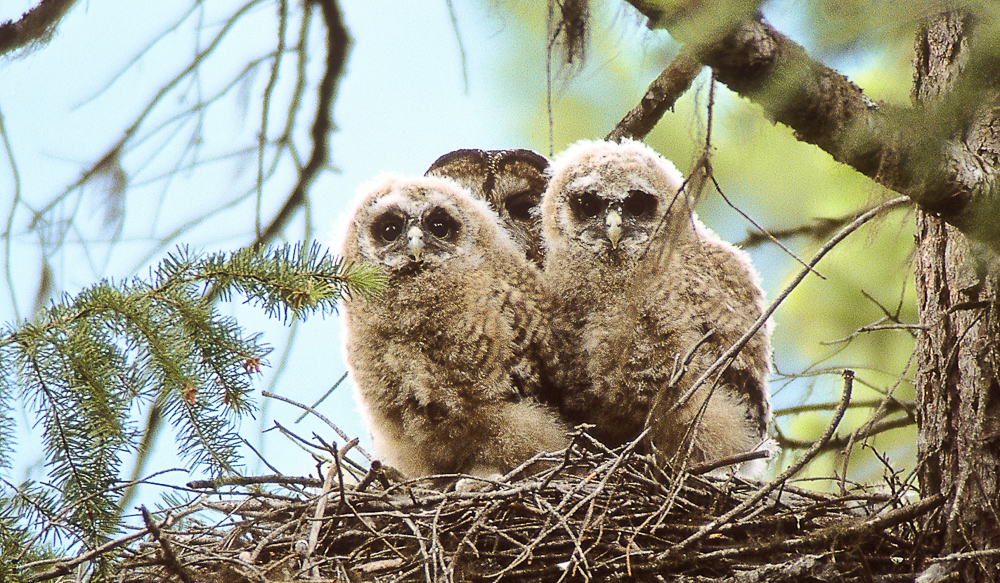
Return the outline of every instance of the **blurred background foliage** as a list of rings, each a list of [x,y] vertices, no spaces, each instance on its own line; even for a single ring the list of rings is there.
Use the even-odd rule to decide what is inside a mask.
[[[900,403],[914,400],[910,359],[915,343],[914,330],[896,329],[856,332],[863,327],[917,323],[912,280],[913,220],[909,207],[889,213],[845,240],[818,265],[825,280],[810,275],[775,313],[773,400],[776,409],[837,401],[842,389],[841,369],[852,368],[858,373],[853,402],[877,404],[890,390]],[[759,107],[719,86],[716,91],[713,136],[713,166],[725,196],[764,229],[779,231],[809,224],[814,219],[844,217],[894,196],[812,145],[798,142],[789,128],[771,123]],[[650,82],[680,49],[664,31],[648,31],[630,8],[615,2],[598,2],[593,5],[591,36],[586,64],[577,72],[553,66],[558,75],[553,81],[552,144],[556,153],[577,139],[602,137],[637,102]],[[910,61],[916,24],[911,7],[891,9],[896,3],[862,3],[852,7],[831,0],[826,2],[775,1],[764,4],[765,16],[781,31],[803,45],[817,59],[849,76],[873,99],[894,106],[908,107],[912,76]],[[693,85],[645,141],[687,172],[703,149],[710,74],[704,70]],[[862,482],[880,482],[887,469],[880,456],[905,477],[915,466],[915,426],[909,425],[870,438],[863,449],[860,439],[850,459],[847,478]],[[506,71],[547,58],[536,38],[546,34],[546,7],[509,3],[503,17],[509,39],[500,69]],[[549,123],[543,77],[506,101],[526,139],[526,143],[545,152],[549,147]],[[755,228],[716,193],[706,192],[697,209],[703,221],[728,241],[741,241]],[[763,243],[750,249],[770,298],[780,292],[802,266],[772,243]],[[820,435],[829,419],[832,408],[777,416],[777,428],[788,441],[808,442]],[[803,478],[824,478],[842,475],[844,458],[833,450],[811,463]],[[801,236],[782,240],[791,252],[806,261],[821,247],[824,237]],[[837,435],[846,437],[869,422],[875,406],[853,408],[845,418]],[[790,448],[771,471],[779,472],[798,451]],[[836,481],[819,480],[813,487],[838,488]],[[897,410],[890,418],[906,416]]]
[[[315,11],[287,2],[210,0],[179,7],[97,0],[75,7],[49,42],[1,62],[0,113],[6,154],[0,164],[0,201],[8,211],[5,262],[8,285],[0,294],[0,319],[13,323],[62,292],[74,293],[100,279],[143,275],[179,243],[204,251],[233,250],[248,244],[284,201],[307,154],[317,85],[322,74],[325,31]],[[604,137],[633,105],[680,47],[664,31],[649,31],[634,10],[619,0],[594,0],[587,62],[573,68],[548,59],[546,2],[462,0],[401,4],[386,0],[345,0],[340,3],[353,44],[334,104],[330,162],[311,187],[306,205],[284,231],[285,241],[336,239],[335,220],[346,210],[358,186],[381,171],[421,174],[435,158],[451,149],[528,147],[550,155],[577,140]],[[856,369],[855,402],[877,404],[889,391],[899,403],[912,402],[913,329],[860,330],[865,327],[916,323],[912,284],[913,213],[902,207],[869,224],[837,247],[803,283],[775,313],[773,400],[776,409],[836,402],[842,390],[841,369]],[[727,198],[763,228],[778,231],[812,223],[813,219],[845,217],[891,198],[891,194],[768,120],[760,108],[720,87],[716,90],[712,147],[716,177]],[[763,5],[767,19],[816,58],[847,75],[876,100],[903,107],[909,104],[912,44],[918,13],[905,3],[774,0]],[[222,309],[276,348],[256,385],[312,404],[343,374],[336,317],[285,328],[238,304]],[[686,172],[704,145],[710,79],[705,71],[646,140]],[[846,478],[879,483],[890,467],[906,476],[915,464],[915,433],[913,424],[879,434],[854,447]],[[294,420],[299,411],[263,401],[256,420],[244,420],[246,439],[283,473],[303,475],[313,469],[311,458],[278,433],[265,433],[274,420]],[[773,467],[777,474],[797,452],[793,445],[816,438],[828,422],[833,406],[777,417],[777,428],[790,447]],[[741,241],[756,228],[713,192],[706,193],[697,210],[706,224],[729,241]],[[796,260],[769,242],[749,248],[771,298],[802,268]],[[19,462],[6,474],[11,482],[46,477],[28,413],[20,414]],[[349,433],[369,443],[347,388],[341,386],[319,408]],[[844,458],[833,450],[809,466],[805,478],[841,476]],[[826,236],[795,236],[782,240],[791,252],[807,261]],[[852,408],[837,434],[845,438],[869,422],[875,405]],[[175,465],[167,439],[168,446],[145,469],[146,474]],[[16,18],[33,3],[4,7],[0,19]],[[296,431],[328,432],[304,421]],[[816,488],[837,488],[837,481],[819,480]],[[247,473],[268,470],[257,463]]]

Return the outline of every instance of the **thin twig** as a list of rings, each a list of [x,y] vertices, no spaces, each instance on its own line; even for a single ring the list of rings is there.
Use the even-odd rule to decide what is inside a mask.
[[[751,496],[731,510],[703,526],[693,535],[668,549],[657,557],[657,562],[664,562],[690,548],[693,544],[709,535],[721,525],[726,523],[760,501],[772,491],[782,485],[785,481],[796,473],[818,453],[834,433],[845,412],[851,397],[854,373],[848,369],[843,372],[844,380],[844,387],[842,399],[834,415],[823,434],[814,442],[813,446],[776,478],[759,489]]]
[[[797,262],[807,268],[813,273],[825,281],[827,278],[807,264],[793,252],[759,224],[751,217],[733,203],[724,192],[715,177],[713,172],[709,176],[716,190],[730,208],[734,210],[756,228],[772,242]]]
[[[777,308],[811,271],[814,266],[831,250],[844,239],[874,217],[894,207],[908,202],[907,197],[897,197],[877,207],[870,209],[845,226],[819,249],[807,266],[801,270],[787,287],[772,301],[768,307],[747,331],[709,367],[700,375],[670,409],[669,413],[672,413],[685,404],[691,397],[711,375],[730,363],[749,340],[768,320]]]
[[[700,464],[686,469],[687,473],[694,475],[701,475],[722,467],[738,465],[746,462],[769,457],[771,455],[766,451],[759,450],[757,451],[750,451],[737,454],[709,462]]]
[[[345,441],[351,441],[351,438],[335,424],[323,415],[311,407],[284,396],[266,391],[261,391],[262,396],[273,398],[280,400],[300,408],[314,415],[335,431],[339,437]],[[374,461],[374,458],[365,450],[358,445],[353,448],[356,450],[370,462]]]
[[[193,583],[194,579],[184,566],[177,558],[174,553],[168,537],[162,532],[160,526],[144,506],[140,506],[139,508],[147,529],[153,537],[159,543],[162,560],[169,570],[175,574],[185,583]],[[163,525],[169,524],[170,520],[169,515],[164,518]]]
[[[337,0],[315,0],[322,10],[323,20],[327,28],[327,50],[324,74],[318,88],[316,111],[311,133],[313,149],[308,161],[300,170],[298,179],[287,199],[273,219],[256,237],[250,247],[260,247],[271,241],[284,227],[290,219],[305,203],[308,189],[319,173],[326,165],[328,158],[328,150],[327,146],[329,134],[333,127],[332,108],[339,80],[343,74],[350,42],[349,36],[341,16]]]
[[[328,496],[332,488],[333,477],[340,464],[330,464],[325,475],[323,485],[319,495],[310,528],[307,550],[303,559],[303,570],[310,570],[312,578],[319,578],[318,568],[312,558],[319,540],[319,534],[323,524]],[[337,456],[336,450],[334,450],[332,455]]]

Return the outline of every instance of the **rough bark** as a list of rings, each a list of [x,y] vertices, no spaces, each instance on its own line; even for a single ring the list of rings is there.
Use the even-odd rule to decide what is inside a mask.
[[[909,197],[926,211],[936,214],[1000,255],[1000,222],[983,218],[1000,215],[1000,183],[994,165],[997,159],[966,148],[961,140],[953,140],[955,127],[962,128],[1000,72],[994,39],[986,39],[972,48],[957,45],[949,58],[956,62],[967,62],[974,71],[934,110],[885,107],[866,97],[861,89],[840,73],[812,59],[805,50],[755,15],[746,19],[747,11],[758,3],[741,0],[716,0],[708,2],[679,2],[675,0],[626,0],[649,18],[649,27],[665,28],[676,38],[685,42],[696,57],[714,70],[718,80],[737,93],[759,104],[771,118],[792,128],[799,140],[817,145],[838,161],[850,166],[879,183]],[[726,9],[736,16],[720,17]]]
[[[640,103],[628,113],[604,139],[611,141],[620,141],[625,138],[640,140],[644,139],[668,109],[672,108],[679,97],[687,91],[702,68],[702,64],[687,51],[682,50],[650,85]]]
[[[965,236],[940,218],[918,212],[916,280],[922,333],[919,339],[919,362],[916,376],[919,462],[922,497],[943,493],[948,500],[942,512],[933,517],[927,527],[939,556],[1000,548],[1000,388],[997,371],[1000,360],[1000,327],[997,272],[980,264]],[[914,96],[919,105],[933,110],[960,78],[965,61],[962,56],[969,31],[969,17],[960,11],[932,17],[918,33],[914,63]],[[994,160],[998,145],[994,109],[985,106],[961,139],[967,150]],[[963,581],[1000,581],[997,556],[968,556],[943,565]]]

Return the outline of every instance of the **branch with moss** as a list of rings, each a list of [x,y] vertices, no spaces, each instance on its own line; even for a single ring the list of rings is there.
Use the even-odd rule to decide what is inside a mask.
[[[1000,31],[989,8],[982,6],[961,21],[969,28],[976,21],[977,42],[956,58],[967,59],[966,73],[954,81],[954,90],[928,108],[893,108],[875,102],[845,76],[811,58],[803,48],[762,20],[757,10],[759,3],[728,0],[689,2],[678,0],[626,0],[649,19],[649,28],[665,28],[701,62],[712,68],[717,79],[738,94],[760,105],[769,117],[792,128],[798,140],[817,145],[836,159],[879,183],[909,197],[926,212],[937,215],[975,239],[1000,252],[1000,225],[992,218],[1000,214],[1000,183],[993,152],[979,150],[966,144],[974,137],[974,126],[982,124],[998,94],[996,39]],[[927,60],[926,48],[916,46],[915,65]],[[912,17],[923,17],[914,6]]]

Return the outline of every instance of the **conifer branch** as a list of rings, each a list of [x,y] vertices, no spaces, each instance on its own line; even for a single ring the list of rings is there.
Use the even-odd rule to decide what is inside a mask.
[[[101,282],[42,311],[32,323],[9,324],[0,331],[0,471],[8,466],[14,450],[11,402],[24,400],[42,428],[48,475],[44,484],[33,489],[1,487],[0,501],[22,500],[17,506],[33,508],[27,517],[0,513],[0,526],[46,522],[59,537],[69,536],[70,544],[95,548],[118,530],[119,473],[122,456],[137,448],[140,436],[130,416],[139,408],[159,404],[179,435],[178,450],[184,460],[215,475],[238,473],[240,457],[236,420],[256,409],[249,396],[252,376],[270,350],[257,334],[246,335],[234,320],[220,315],[206,293],[214,288],[225,300],[238,293],[273,317],[296,318],[336,311],[336,301],[349,294],[377,295],[385,282],[379,271],[370,267],[349,265],[326,254],[318,244],[197,256],[184,248],[167,257],[147,280],[135,279],[127,283]]]

